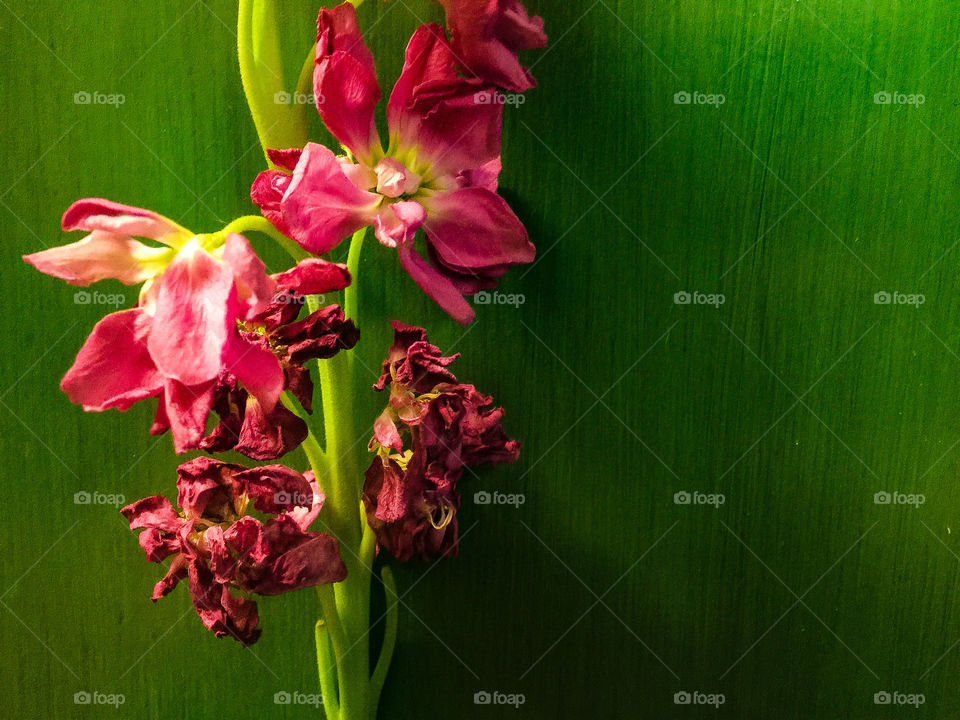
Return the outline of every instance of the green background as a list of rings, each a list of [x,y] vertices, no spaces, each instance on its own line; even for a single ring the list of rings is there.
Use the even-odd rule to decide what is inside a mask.
[[[505,108],[502,190],[539,246],[537,263],[505,276],[501,289],[526,296],[522,307],[486,306],[466,334],[421,296],[388,250],[369,244],[361,269],[361,358],[373,368],[388,344],[387,316],[427,326],[435,343],[464,353],[456,371],[507,408],[506,429],[525,444],[519,464],[464,477],[459,559],[395,567],[401,594],[400,640],[382,702],[382,717],[709,717],[864,718],[896,713],[960,718],[957,487],[960,434],[960,304],[958,296],[960,154],[960,17],[950,2],[754,2],[539,1],[530,6],[546,18],[550,49],[525,55],[540,83],[522,106]],[[316,693],[312,627],[319,609],[310,591],[260,602],[264,637],[248,651],[203,630],[182,589],[155,605],[148,598],[161,569],[147,562],[113,506],[74,504],[77,491],[123,494],[128,500],[172,489],[176,464],[169,439],[148,436],[152,402],[122,413],[85,414],[58,391],[59,380],[105,306],[74,304],[74,288],[30,270],[20,255],[67,242],[58,218],[72,200],[93,195],[151,208],[204,232],[251,211],[247,188],[263,164],[235,68],[235,5],[225,0],[79,3],[0,1],[0,126],[6,170],[1,184],[0,499],[0,716],[14,718],[317,717],[313,708],[274,705],[276,691]],[[403,44],[419,20],[440,20],[439,8],[423,0],[367,1],[360,11],[385,87],[399,74]],[[296,70],[312,39],[313,5],[291,1],[285,21],[290,70]],[[72,695],[80,690],[125,694],[121,709],[75,706]],[[921,708],[877,708],[874,692],[923,693]],[[480,690],[525,694],[522,708],[473,705]],[[474,504],[480,489],[524,493],[520,508]],[[674,705],[674,692],[723,693],[722,708]],[[122,107],[74,104],[78,91],[124,94]],[[724,494],[723,506],[674,504],[680,490]],[[921,507],[874,504],[880,491],[924,494]],[[924,295],[922,307],[874,303],[878,291]],[[674,303],[678,291],[724,294],[721,306]],[[674,102],[681,91],[724,95],[722,106]],[[923,105],[875,103],[882,91],[925,95]],[[275,271],[285,262],[264,236],[251,236]],[[371,420],[380,399],[369,392],[364,406]],[[102,292],[136,292],[105,283]]]

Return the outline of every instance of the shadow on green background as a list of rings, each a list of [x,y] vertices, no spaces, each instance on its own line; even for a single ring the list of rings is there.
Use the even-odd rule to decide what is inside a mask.
[[[502,289],[526,295],[522,307],[486,306],[466,334],[420,295],[385,247],[366,253],[361,278],[363,359],[374,368],[389,339],[386,316],[427,325],[435,343],[463,353],[457,372],[505,406],[507,431],[525,443],[520,463],[464,479],[461,556],[453,562],[395,568],[403,600],[399,645],[382,703],[383,718],[878,717],[875,692],[923,693],[922,717],[960,717],[955,679],[960,663],[956,470],[960,439],[960,305],[957,294],[960,83],[956,13],[943,3],[731,2],[540,1],[530,5],[545,18],[552,46],[528,57],[541,86],[505,112],[503,192],[531,230],[539,260],[506,276]],[[154,606],[147,598],[161,570],[147,562],[113,506],[74,504],[76,492],[120,493],[129,500],[171,489],[177,461],[168,439],[148,436],[152,409],[85,415],[58,391],[59,380],[104,307],[74,303],[74,288],[31,271],[19,256],[66,241],[58,217],[74,198],[100,196],[157,210],[200,232],[252,211],[247,191],[262,162],[235,66],[235,5],[221,0],[81,5],[11,0],[0,7],[2,129],[7,171],[0,186],[2,313],[0,408],[3,520],[0,536],[0,716],[14,718],[317,717],[315,708],[274,704],[277,691],[316,693],[312,627],[319,609],[310,591],[262,601],[263,639],[247,651],[202,629],[182,589]],[[439,20],[439,10],[425,0],[367,1],[360,13],[385,86],[398,75],[405,41],[421,19]],[[291,2],[289,46],[307,51],[316,7]],[[74,705],[76,691],[124,694],[119,711]],[[519,509],[474,504],[476,490],[524,493]],[[723,693],[720,709],[675,705],[675,692]],[[525,695],[519,709],[473,704],[483,690]],[[75,92],[123,93],[123,106],[74,104]],[[875,503],[875,492],[923,493],[921,507]],[[876,304],[877,292],[924,295],[923,305]],[[677,504],[675,493],[723,494],[723,505]],[[675,303],[677,292],[724,295],[722,305]],[[253,237],[275,271],[285,261],[261,235]],[[924,104],[908,104],[892,93],[924,94]]]

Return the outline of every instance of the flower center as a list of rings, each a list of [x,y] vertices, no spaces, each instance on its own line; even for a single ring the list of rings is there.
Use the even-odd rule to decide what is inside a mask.
[[[373,169],[377,176],[377,192],[387,197],[396,198],[406,195],[411,195],[419,189],[422,178],[416,173],[410,170],[402,163],[394,158],[384,156]]]

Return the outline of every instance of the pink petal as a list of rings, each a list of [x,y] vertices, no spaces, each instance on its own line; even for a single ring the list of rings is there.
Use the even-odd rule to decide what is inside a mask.
[[[388,123],[391,135],[399,138],[401,148],[418,147],[418,160],[428,166],[432,178],[479,167],[499,157],[503,105],[498,103],[483,102],[493,91],[493,87],[479,80],[462,78],[457,75],[454,55],[439,25],[427,25],[419,27],[407,46],[404,68],[388,102]]]
[[[270,351],[241,339],[236,333],[231,333],[223,350],[222,366],[227,372],[232,373],[248,392],[256,398],[265,413],[271,413],[276,405],[284,386],[284,376],[277,357]]]
[[[214,381],[193,387],[187,386],[174,380],[169,380],[166,385],[164,398],[165,410],[173,438],[175,451],[179,454],[198,447],[205,433],[207,420],[212,405]]]
[[[421,289],[455,320],[463,325],[467,325],[474,319],[475,313],[453,284],[440,272],[431,266],[416,253],[411,242],[399,247],[399,257],[401,264]]]
[[[509,265],[533,261],[536,249],[529,241],[526,230],[501,197],[483,188],[473,187],[446,193],[437,193],[424,200],[428,215],[424,227],[431,245],[444,265],[463,273],[480,270],[501,274]]]
[[[123,205],[99,198],[86,198],[73,203],[63,215],[62,226],[65,231],[80,230],[92,231],[97,230],[113,233],[149,238],[176,247],[191,234],[176,223],[156,213],[136,207]]]
[[[380,96],[372,54],[363,42],[353,5],[346,2],[332,9],[321,9],[318,18],[318,27],[314,89],[319,113],[330,132],[361,161],[370,166],[374,150],[382,154],[374,118],[374,111]]]
[[[165,271],[157,300],[153,326],[148,342],[150,353],[162,373],[187,385],[195,385],[216,379],[221,367],[221,357],[228,338],[233,334],[237,305],[233,274],[229,266],[217,261],[192,239]]]
[[[388,247],[395,248],[412,240],[416,232],[426,219],[426,211],[420,203],[413,201],[405,201],[390,204],[380,210],[377,214],[374,222],[375,226],[375,234],[382,244]]]
[[[225,240],[223,259],[233,271],[239,300],[245,308],[241,313],[241,319],[249,318],[265,309],[272,299],[276,284],[266,273],[265,264],[256,254],[245,237],[232,233]]]
[[[127,285],[137,284],[161,272],[174,253],[168,248],[156,248],[150,247],[126,235],[97,230],[77,242],[24,256],[24,260],[43,273],[62,279],[73,285],[85,286],[103,279],[115,279]]]
[[[350,285],[352,278],[345,264],[329,262],[319,258],[306,258],[289,270],[272,276],[278,290],[291,290],[302,295],[321,294],[341,290]]]
[[[292,237],[305,249],[316,254],[328,252],[354,232],[372,223],[376,208],[381,199],[379,195],[361,190],[348,180],[333,153],[325,147],[314,143],[308,143],[294,172],[293,178],[282,201],[283,217]]]
[[[151,318],[141,309],[136,308],[109,314],[98,322],[78,354],[76,360],[61,382],[61,388],[73,402],[82,405],[87,411],[99,411],[115,407],[125,411],[135,402],[158,394],[164,385],[164,379],[157,369],[147,350],[146,338],[149,332]]]

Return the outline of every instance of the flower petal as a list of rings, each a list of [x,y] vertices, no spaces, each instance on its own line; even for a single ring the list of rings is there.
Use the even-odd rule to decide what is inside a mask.
[[[221,357],[228,338],[232,333],[237,303],[233,274],[228,266],[216,260],[193,239],[179,252],[162,277],[151,333],[148,342],[150,353],[160,370],[167,376],[188,385],[195,385],[213,380],[218,376],[221,366]]]
[[[62,218],[62,226],[65,231],[79,230],[98,231],[149,238],[176,248],[191,236],[190,232],[171,220],[154,212],[131,206],[124,205],[100,198],[87,198],[75,202],[66,210]]]
[[[150,247],[126,235],[97,230],[77,242],[24,256],[24,260],[43,273],[62,279],[73,285],[85,286],[103,279],[115,279],[127,285],[137,284],[160,273],[173,256],[171,248],[156,248]]]
[[[418,162],[425,165],[424,170],[429,177],[436,178],[479,167],[499,157],[503,104],[485,101],[491,98],[494,88],[480,80],[462,78],[457,75],[454,55],[440,27],[436,25],[424,25],[417,29],[407,47],[404,68],[388,102],[388,123],[391,135],[399,140],[401,149],[416,148]]]
[[[306,258],[289,270],[272,275],[278,291],[291,290],[301,295],[322,294],[341,290],[350,285],[352,278],[345,264],[331,262],[318,258]]]
[[[354,232],[372,223],[376,208],[381,200],[379,195],[359,189],[345,176],[340,164],[332,152],[325,147],[314,143],[308,143],[295,170],[281,204],[283,219],[292,238],[308,251],[317,254],[328,252]]]
[[[482,270],[494,275],[502,274],[509,265],[530,262],[535,256],[535,248],[529,241],[526,230],[501,197],[485,188],[471,187],[448,193],[436,193],[423,201],[428,213],[424,226],[428,239],[443,264],[459,272],[469,273],[473,270]]]
[[[401,264],[420,288],[457,322],[463,325],[469,324],[475,317],[474,311],[457,289],[441,272],[427,263],[414,249],[412,242],[400,246],[398,254]]]
[[[374,118],[374,111],[380,96],[372,54],[362,39],[354,7],[349,1],[331,9],[321,9],[319,13],[314,82],[314,89],[318,112],[331,133],[364,164],[371,165],[374,152],[382,153]]]
[[[82,405],[87,411],[100,411],[115,407],[125,411],[135,402],[159,394],[164,385],[164,379],[149,355],[146,339],[150,329],[150,318],[141,308],[135,308],[109,314],[98,322],[78,354],[76,360],[61,382],[61,388],[73,402]]]

